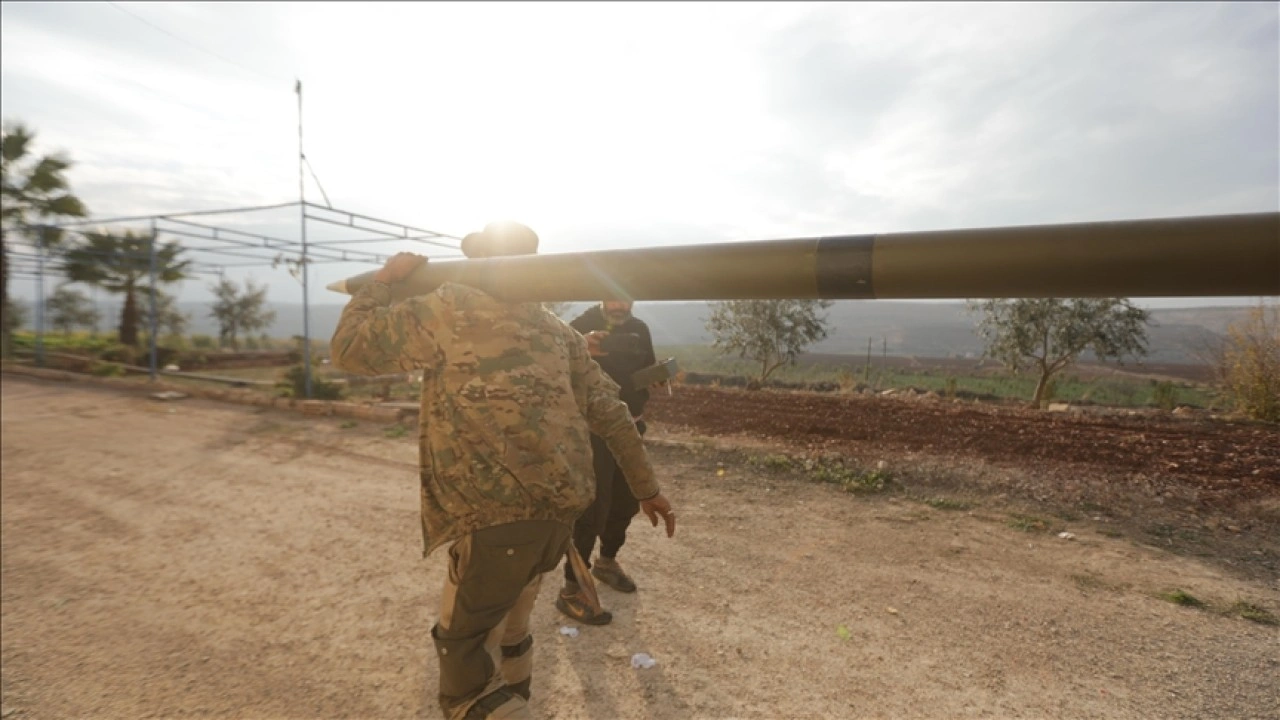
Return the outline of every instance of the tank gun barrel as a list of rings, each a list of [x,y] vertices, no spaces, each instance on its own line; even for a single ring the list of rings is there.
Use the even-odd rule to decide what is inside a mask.
[[[1188,297],[1280,295],[1280,213],[1250,214],[750,241],[429,262],[392,290],[398,298],[428,293],[446,281],[467,285],[512,302],[537,301],[799,299],[959,299],[1055,297]],[[372,281],[373,271],[330,284],[328,289],[350,294]]]

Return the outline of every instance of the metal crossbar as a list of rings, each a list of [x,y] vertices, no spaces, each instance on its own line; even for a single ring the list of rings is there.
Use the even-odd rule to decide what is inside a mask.
[[[456,257],[461,240],[456,236],[311,203],[300,201],[222,209],[69,220],[32,226],[33,231],[42,227],[58,229],[82,236],[94,231],[92,227],[104,228],[115,225],[147,223],[149,228],[139,231],[153,239],[148,252],[128,255],[135,259],[149,258],[152,262],[149,270],[152,310],[156,301],[156,279],[155,252],[160,234],[203,242],[179,244],[186,251],[228,258],[240,258],[246,262],[191,262],[186,269],[191,273],[223,275],[230,268],[275,267],[285,255],[292,262],[300,262],[306,266],[339,263],[382,264],[392,253],[353,248],[348,246],[392,242],[409,242],[451,250],[445,257]],[[19,246],[32,252],[10,251],[11,271],[15,277],[31,277],[36,280],[38,297],[36,311],[37,348],[42,349],[44,324],[43,279],[48,274],[64,275],[66,266],[57,256],[43,249],[38,241],[15,236]],[[290,208],[298,208],[300,239],[296,240],[193,220],[189,218],[256,213]],[[340,226],[379,236],[307,242],[306,225],[308,221]],[[305,367],[309,377],[309,303],[304,273],[303,291]],[[150,372],[156,377],[156,352],[153,346]],[[151,337],[154,346],[156,317],[152,311]]]

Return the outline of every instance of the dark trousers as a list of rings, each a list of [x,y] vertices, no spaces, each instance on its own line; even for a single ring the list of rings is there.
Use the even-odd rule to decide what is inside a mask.
[[[571,528],[553,521],[522,521],[490,527],[465,536],[450,546],[448,571],[442,592],[439,620],[432,630],[440,670],[439,701],[445,717],[454,720],[467,714],[473,704],[484,704],[479,716],[520,717],[529,696],[533,659],[529,620],[544,573],[553,570],[567,550]]]
[[[593,434],[591,439],[596,487],[596,498],[576,521],[573,530],[573,543],[589,568],[591,554],[598,537],[601,545],[600,554],[608,558],[614,558],[625,543],[627,530],[633,518],[639,511],[639,504],[633,495],[624,475],[611,452],[602,438]],[[571,565],[566,560],[564,570],[566,581],[576,582]],[[643,436],[644,423],[638,423],[638,428]]]

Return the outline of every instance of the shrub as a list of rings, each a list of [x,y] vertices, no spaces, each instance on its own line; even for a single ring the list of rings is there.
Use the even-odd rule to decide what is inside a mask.
[[[98,356],[102,360],[117,363],[132,365],[137,365],[140,354],[140,350],[131,346],[119,344],[115,344],[103,350]]]
[[[1238,409],[1250,418],[1280,423],[1280,305],[1267,306],[1260,305],[1250,311],[1248,318],[1229,327],[1224,351],[1222,373],[1228,392]]]
[[[95,364],[92,369],[92,374],[96,376],[107,377],[115,377],[125,375],[125,371],[123,366],[117,363],[107,362]]]
[[[1163,410],[1170,411],[1174,409],[1176,405],[1176,391],[1172,382],[1166,381],[1155,383],[1153,388],[1152,401],[1155,406]]]
[[[282,381],[276,386],[288,391],[293,398],[306,398],[305,379],[305,371],[302,365],[295,365],[286,372]],[[326,400],[340,400],[343,396],[343,385],[326,381],[317,377],[313,372],[311,386],[313,399]]]
[[[190,337],[192,347],[199,349],[212,349],[216,347],[216,342],[214,338],[208,335],[200,334],[195,334]]]

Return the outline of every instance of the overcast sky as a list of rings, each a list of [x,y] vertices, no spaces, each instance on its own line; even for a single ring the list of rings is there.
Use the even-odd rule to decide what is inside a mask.
[[[522,220],[540,232],[545,252],[679,243],[1280,210],[1280,7],[1276,3],[1000,4],[386,3],[5,3],[0,42],[0,100],[5,121],[22,121],[38,131],[39,151],[65,151],[75,163],[70,181],[96,218],[288,202],[298,198],[296,77],[303,82],[305,151],[334,207],[460,236],[498,217]],[[297,237],[297,211],[225,219],[258,232]],[[278,301],[298,301],[299,285],[281,272],[252,270]],[[314,301],[341,301],[318,286],[371,266],[322,265],[313,274]],[[182,298],[207,299],[204,281],[188,281]],[[318,226],[312,239],[353,237]],[[307,178],[307,200],[323,202],[315,181]]]

